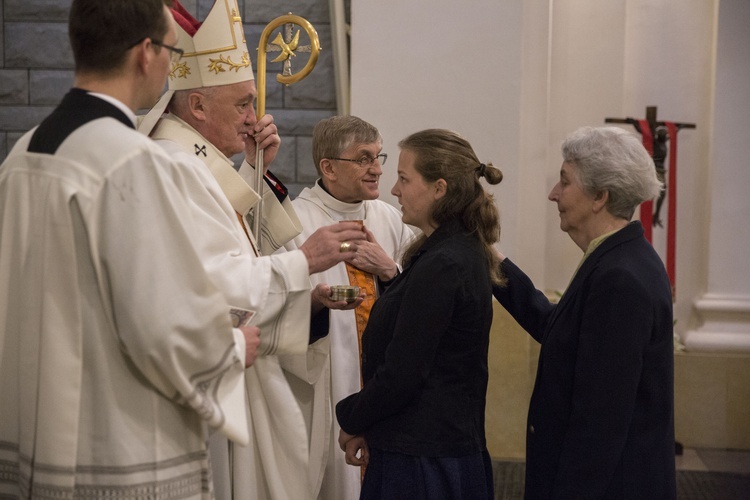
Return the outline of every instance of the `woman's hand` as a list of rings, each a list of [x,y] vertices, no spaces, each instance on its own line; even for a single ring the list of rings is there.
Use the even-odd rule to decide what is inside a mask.
[[[339,441],[340,448],[345,452],[345,460],[348,465],[357,466],[367,465],[369,458],[369,450],[365,438],[360,435],[355,436],[349,434],[342,430],[340,430]]]

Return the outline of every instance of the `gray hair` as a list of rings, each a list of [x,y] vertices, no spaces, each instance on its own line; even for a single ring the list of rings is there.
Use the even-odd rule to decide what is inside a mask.
[[[609,213],[616,217],[630,220],[639,204],[657,196],[663,188],[663,184],[657,177],[654,162],[637,136],[617,127],[581,127],[563,141],[561,149],[564,161],[574,165],[576,174],[584,190],[593,196],[606,190],[609,194],[606,207]]]
[[[179,117],[184,119],[185,116],[187,116],[189,109],[188,99],[189,95],[196,92],[202,94],[205,98],[209,99],[213,98],[221,86],[213,86],[209,87],[200,87],[189,89],[175,90],[172,98],[168,104],[167,109]]]
[[[316,124],[313,130],[312,147],[313,158],[317,171],[320,176],[320,160],[327,158],[338,157],[341,153],[355,144],[369,144],[383,141],[377,128],[365,121],[355,116],[339,115],[322,120]]]

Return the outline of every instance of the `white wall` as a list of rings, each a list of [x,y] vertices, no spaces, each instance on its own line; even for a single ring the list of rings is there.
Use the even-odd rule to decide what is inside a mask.
[[[726,193],[737,196],[740,208],[746,208],[746,184],[737,184],[734,168],[727,162],[746,161],[750,155],[726,142],[739,141],[747,149],[747,124],[737,125],[722,143],[721,173],[712,169],[712,125],[718,0],[541,0],[409,1],[388,0],[379,2],[352,2],[352,112],[378,126],[385,139],[384,149],[396,160],[396,142],[413,131],[436,126],[454,129],[469,138],[483,161],[491,161],[503,169],[506,178],[495,190],[503,218],[502,250],[527,270],[540,289],[564,290],[582,254],[561,230],[555,206],[545,198],[557,177],[560,164],[559,144],[566,135],[581,125],[603,125],[605,117],[644,118],[646,106],[658,106],[658,119],[697,124],[697,129],[683,129],[679,134],[677,201],[677,331],[683,333],[698,321],[693,302],[705,292],[709,276],[709,224],[719,223],[711,214],[713,199]],[[737,84],[747,90],[749,59],[745,45],[737,48],[733,79],[717,102],[747,120],[747,93],[734,95]],[[722,8],[736,13],[730,38],[748,43],[747,0],[722,0]],[[386,166],[381,191],[385,200],[393,201],[388,192],[394,180],[395,161]],[[733,266],[714,263],[712,275],[733,274]],[[664,251],[665,230],[654,231],[656,250]],[[749,295],[748,279],[734,287]],[[730,184],[720,192],[710,189],[714,182]]]
[[[452,129],[468,138],[482,161],[492,163],[503,170],[506,179],[494,190],[503,216],[503,238],[509,248],[513,247],[515,220],[506,216],[518,205],[518,156],[521,82],[518,77],[521,63],[521,1],[478,0],[458,2],[445,0],[384,0],[376,2],[352,2],[351,109],[351,114],[359,116],[378,127],[384,137],[384,149],[390,156],[381,181],[381,198],[397,205],[390,192],[396,178],[395,173],[398,157],[398,141],[416,131],[433,127]]]
[[[551,187],[557,181],[561,164],[560,143],[571,132],[582,125],[603,125],[605,117],[622,116],[623,65],[625,54],[623,44],[625,25],[625,0],[610,0],[605,2],[587,1],[551,2],[550,92],[549,120],[550,124],[549,148],[551,160],[546,172],[547,184]],[[547,288],[561,291],[565,289],[582,256],[582,252],[559,227],[559,217],[555,204],[545,200],[540,201],[545,204],[547,214],[546,237],[542,244],[546,251],[547,272],[545,276],[545,284]]]

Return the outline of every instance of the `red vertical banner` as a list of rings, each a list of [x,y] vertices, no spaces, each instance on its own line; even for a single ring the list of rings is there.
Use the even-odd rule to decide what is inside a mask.
[[[677,134],[678,130],[677,125],[673,122],[665,122],[668,132],[668,136],[670,144],[669,151],[668,194],[667,245],[666,266],[672,289],[673,300],[676,295],[675,279],[676,269],[676,208],[677,204],[676,187],[677,141]]]
[[[653,242],[652,228],[653,226],[653,200],[647,200],[642,203],[640,207],[640,218],[644,231],[644,236],[649,242]],[[647,120],[643,119],[638,120],[643,143],[644,146],[650,155],[653,156],[653,133]]]

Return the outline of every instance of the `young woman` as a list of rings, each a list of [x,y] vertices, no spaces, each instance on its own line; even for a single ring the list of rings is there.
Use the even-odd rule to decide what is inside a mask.
[[[339,402],[335,411],[342,430],[339,441],[351,465],[367,464],[360,499],[411,498],[494,499],[491,465],[485,442],[484,420],[487,379],[487,355],[492,318],[491,287],[502,283],[498,258],[491,245],[499,239],[499,217],[492,198],[479,183],[482,176],[490,185],[500,182],[503,174],[490,164],[481,163],[467,141],[451,131],[433,129],[415,133],[401,141],[397,180],[392,192],[401,204],[404,222],[419,228],[423,234],[405,251],[402,273],[395,277],[375,304],[363,337],[363,389]]]

